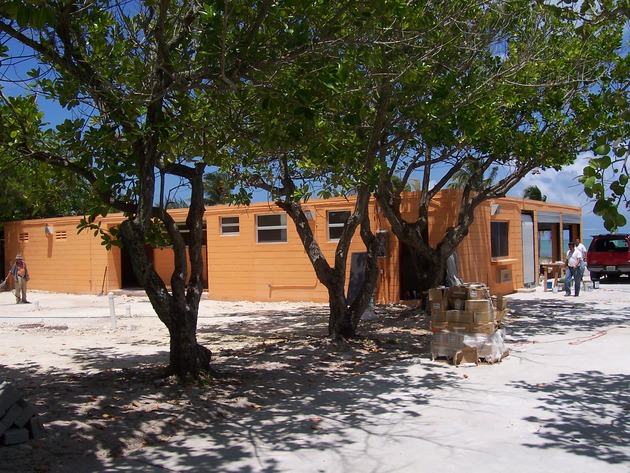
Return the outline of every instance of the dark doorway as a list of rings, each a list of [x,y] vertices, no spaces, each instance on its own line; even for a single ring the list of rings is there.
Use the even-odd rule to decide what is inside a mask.
[[[399,260],[400,280],[400,284],[401,292],[400,296],[401,300],[414,300],[421,299],[422,296],[419,292],[419,281],[411,259],[411,254],[404,243],[400,243],[400,256]]]
[[[121,289],[133,289],[142,288],[142,286],[136,277],[133,268],[130,256],[125,248],[121,248]],[[146,244],[145,250],[150,261],[153,262],[153,248]]]
[[[348,285],[347,301],[348,307],[352,304],[358,295],[363,284],[365,275],[365,269],[367,258],[367,252],[354,252],[351,256],[351,266],[349,286]]]

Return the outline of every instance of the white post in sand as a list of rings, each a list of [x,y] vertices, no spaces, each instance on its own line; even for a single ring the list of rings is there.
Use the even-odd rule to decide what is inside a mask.
[[[109,291],[108,295],[110,312],[111,328],[114,329],[116,328],[116,318],[114,300],[114,293]]]

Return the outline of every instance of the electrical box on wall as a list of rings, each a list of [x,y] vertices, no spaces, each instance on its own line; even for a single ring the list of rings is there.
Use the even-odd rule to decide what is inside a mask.
[[[498,270],[497,277],[497,282],[499,283],[503,283],[512,281],[512,270],[510,269],[500,269],[502,270]]]
[[[387,257],[387,238],[388,230],[379,230],[376,232],[376,236],[378,243],[377,258],[383,258]]]

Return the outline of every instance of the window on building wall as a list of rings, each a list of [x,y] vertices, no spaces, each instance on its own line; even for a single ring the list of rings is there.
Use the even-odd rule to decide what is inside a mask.
[[[508,222],[491,222],[491,258],[501,258],[509,256],[508,243]]]
[[[257,215],[256,219],[257,233],[257,243],[264,243],[287,242],[287,225],[286,214],[275,214],[271,215]]]
[[[341,211],[328,211],[327,214],[328,236],[328,241],[338,241],[340,238],[344,227],[347,221],[350,216],[351,212],[347,210]]]
[[[220,219],[221,235],[239,235],[240,230],[239,221],[239,216],[234,216],[232,217],[221,217]]]

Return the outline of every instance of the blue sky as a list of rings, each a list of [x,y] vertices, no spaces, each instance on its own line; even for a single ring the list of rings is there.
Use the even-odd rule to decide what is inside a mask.
[[[525,188],[532,185],[538,186],[549,202],[578,206],[582,207],[583,217],[583,238],[586,239],[590,236],[602,233],[608,233],[604,226],[601,218],[592,213],[594,203],[583,193],[583,187],[578,179],[589,159],[588,153],[578,156],[574,164],[566,167],[561,171],[550,170],[542,171],[538,174],[529,174],[507,194],[512,197],[522,197]],[[619,209],[630,223],[630,216],[626,209]],[[630,224],[616,231],[621,232],[630,232]]]
[[[524,189],[531,185],[538,186],[549,202],[583,207],[583,236],[585,240],[592,235],[608,232],[603,225],[602,219],[591,212],[594,204],[583,192],[583,188],[578,179],[589,158],[587,153],[578,157],[574,164],[566,167],[560,172],[551,169],[528,175],[507,194],[512,197],[522,197]],[[40,98],[39,103],[45,114],[45,119],[52,124],[59,123],[68,116],[68,112],[55,103]],[[6,95],[14,95],[21,92],[16,86],[4,83]],[[266,200],[266,193],[256,193],[257,200]],[[630,224],[617,231],[621,232],[630,232]],[[630,215],[624,208],[623,215],[630,223]],[[182,193],[177,196],[186,199],[188,196]]]
[[[592,235],[600,233],[607,233],[600,218],[592,213],[593,203],[586,196],[578,179],[585,165],[588,161],[588,155],[582,155],[577,158],[575,163],[566,167],[561,171],[550,170],[542,171],[538,174],[529,174],[507,194],[512,197],[522,197],[524,189],[532,184],[539,187],[549,202],[580,206],[583,211],[583,235],[585,239]],[[69,112],[55,103],[41,97],[38,101],[40,107],[45,114],[45,120],[53,125],[58,124],[69,116]],[[6,81],[7,76],[0,76],[0,82],[6,95],[11,96],[25,93],[23,85]],[[15,65],[17,66],[11,70],[2,71],[10,77],[24,76],[24,72],[31,67],[27,61]],[[266,193],[256,193],[256,200],[266,200]],[[624,232],[630,232],[630,224],[617,231]],[[630,215],[623,209],[626,219],[630,222]],[[179,193],[177,197],[188,198],[187,194]],[[19,51],[11,51],[15,56],[20,54],[21,46]]]

